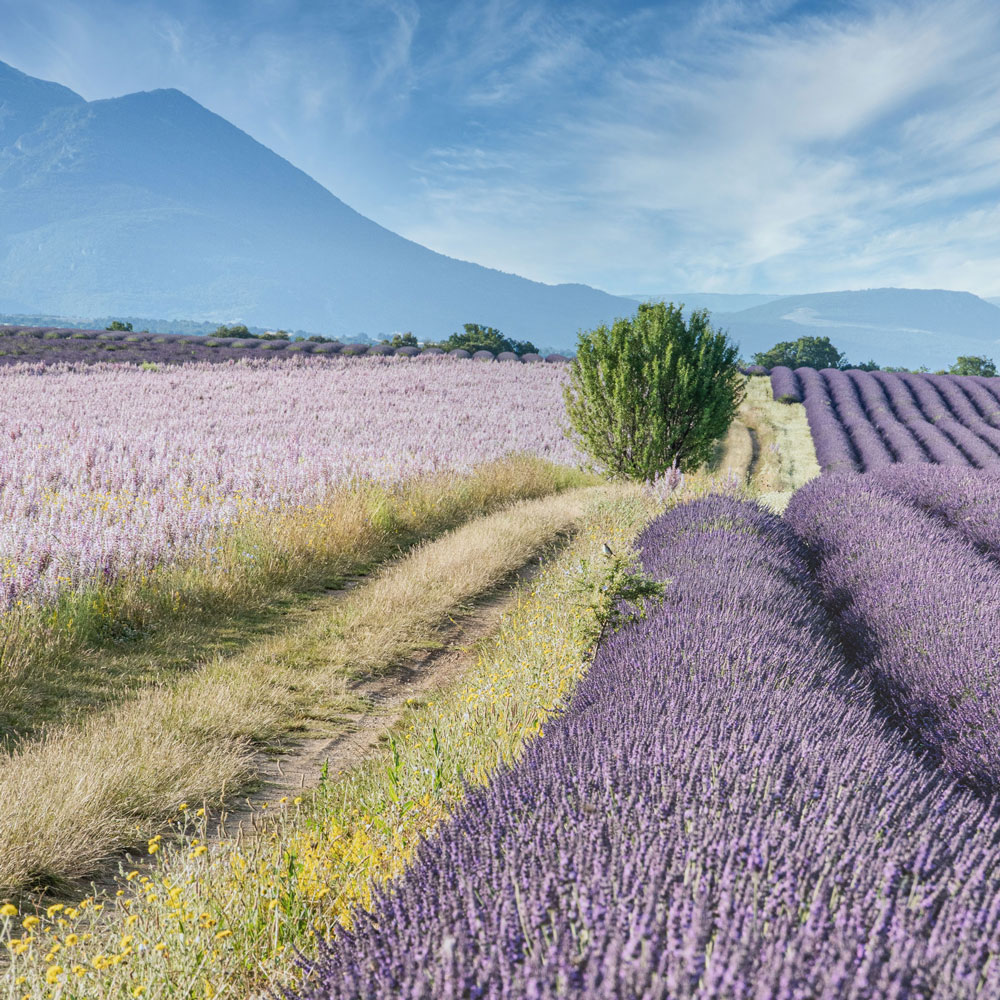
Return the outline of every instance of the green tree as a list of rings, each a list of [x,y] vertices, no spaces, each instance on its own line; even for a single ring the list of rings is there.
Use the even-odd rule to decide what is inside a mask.
[[[828,337],[816,337],[804,336],[793,342],[789,341],[778,343],[768,351],[755,353],[753,357],[754,363],[769,368],[784,366],[791,368],[807,367],[819,369],[826,368],[841,368],[845,362],[845,357],[831,343]]]
[[[880,366],[872,360],[867,360],[869,361],[852,364],[849,367],[860,370],[867,371],[876,371],[880,370]]]
[[[419,345],[416,337],[410,331],[402,334],[397,333],[392,336],[391,340],[386,338],[380,342],[394,348],[405,347],[418,347]]]
[[[212,336],[223,338],[250,338],[253,336],[246,325],[242,324],[236,324],[234,325],[219,325]]]
[[[131,322],[125,322],[114,320],[105,328],[108,331],[114,331],[133,332],[133,326]]]
[[[591,457],[615,477],[651,481],[675,464],[682,472],[699,467],[712,456],[714,442],[725,434],[744,395],[745,381],[739,372],[737,349],[723,332],[711,329],[707,310],[694,311],[685,324],[681,308],[661,302],[641,304],[635,317],[616,320],[611,329],[603,325],[579,335],[576,355],[564,393],[571,434]]]
[[[948,373],[955,375],[975,375],[989,377],[996,377],[997,369],[992,359],[981,356],[959,356],[954,364],[949,368]]]
[[[446,350],[463,349],[473,352],[480,350],[488,350],[494,353],[513,352],[520,356],[526,353],[538,353],[536,348],[530,341],[516,341],[506,337],[497,329],[474,323],[465,323],[463,333],[453,333],[447,340],[434,345]]]

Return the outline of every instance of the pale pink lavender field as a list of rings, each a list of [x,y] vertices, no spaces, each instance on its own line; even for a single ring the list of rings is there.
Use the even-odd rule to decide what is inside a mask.
[[[488,364],[445,358],[375,358],[273,363],[194,364],[153,372],[114,365],[55,370],[13,366],[0,373],[0,604],[48,599],[58,591],[137,564],[149,566],[192,553],[247,506],[267,510],[322,502],[335,487],[358,479],[392,483],[435,470],[463,471],[511,452],[524,452],[574,466],[581,458],[560,431],[564,366]]]

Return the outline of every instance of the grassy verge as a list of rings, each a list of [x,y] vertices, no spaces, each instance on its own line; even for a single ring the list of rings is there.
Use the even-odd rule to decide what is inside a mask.
[[[10,892],[88,874],[101,858],[136,841],[136,831],[171,814],[182,799],[210,800],[235,791],[256,774],[250,756],[255,745],[283,736],[305,714],[332,720],[352,704],[351,683],[386,669],[417,650],[435,646],[438,627],[465,602],[490,589],[574,526],[590,491],[585,489],[518,503],[505,510],[472,521],[437,540],[428,541],[340,600],[329,598],[304,623],[178,679],[174,684],[153,686],[120,705],[60,729],[0,761],[0,886]]]
[[[371,888],[403,869],[421,837],[462,798],[463,781],[486,780],[501,762],[513,760],[570,692],[584,671],[597,626],[592,604],[609,567],[600,552],[603,541],[622,553],[654,510],[642,491],[625,487],[603,489],[587,510],[576,538],[551,562],[482,649],[473,673],[424,705],[413,705],[383,752],[349,773],[322,776],[318,791],[272,807],[278,819],[265,834],[215,846],[206,845],[195,809],[184,807],[177,816],[175,843],[158,851],[159,864],[147,875],[124,875],[116,907],[94,899],[34,917],[8,916],[0,934],[7,936],[11,961],[1,980],[9,996],[96,997],[238,997],[294,980],[294,953],[308,953],[370,899]]]
[[[18,607],[0,617],[0,736],[10,744],[34,735],[45,726],[80,717],[122,699],[128,692],[171,679],[217,653],[231,652],[275,627],[308,591],[339,585],[345,575],[362,573],[422,540],[516,499],[538,497],[595,480],[537,459],[520,457],[486,464],[469,475],[443,474],[420,478],[392,488],[369,484],[334,491],[323,504],[271,511],[249,510],[198,557],[65,594],[51,607]]]
[[[754,477],[754,484],[758,499],[777,513],[782,513],[794,491],[820,473],[803,404],[779,403],[773,399],[769,376],[753,376],[748,379],[747,396],[738,414],[742,421],[757,437],[758,459]]]

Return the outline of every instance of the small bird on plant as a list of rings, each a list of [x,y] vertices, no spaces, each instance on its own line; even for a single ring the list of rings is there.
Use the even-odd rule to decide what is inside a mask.
[[[605,556],[610,557],[614,555],[613,551],[605,541],[602,546],[602,551]]]

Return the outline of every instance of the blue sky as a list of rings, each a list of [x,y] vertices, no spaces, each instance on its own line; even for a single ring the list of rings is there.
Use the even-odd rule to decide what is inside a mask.
[[[649,4],[483,0],[476,2],[249,0],[238,4],[184,0],[0,0],[0,60],[95,99],[161,87],[178,87],[302,168],[353,207],[383,225],[438,251],[549,282],[580,281],[614,292],[804,292],[889,285],[952,288],[1000,296],[1000,5],[984,0],[925,3],[710,2]]]

